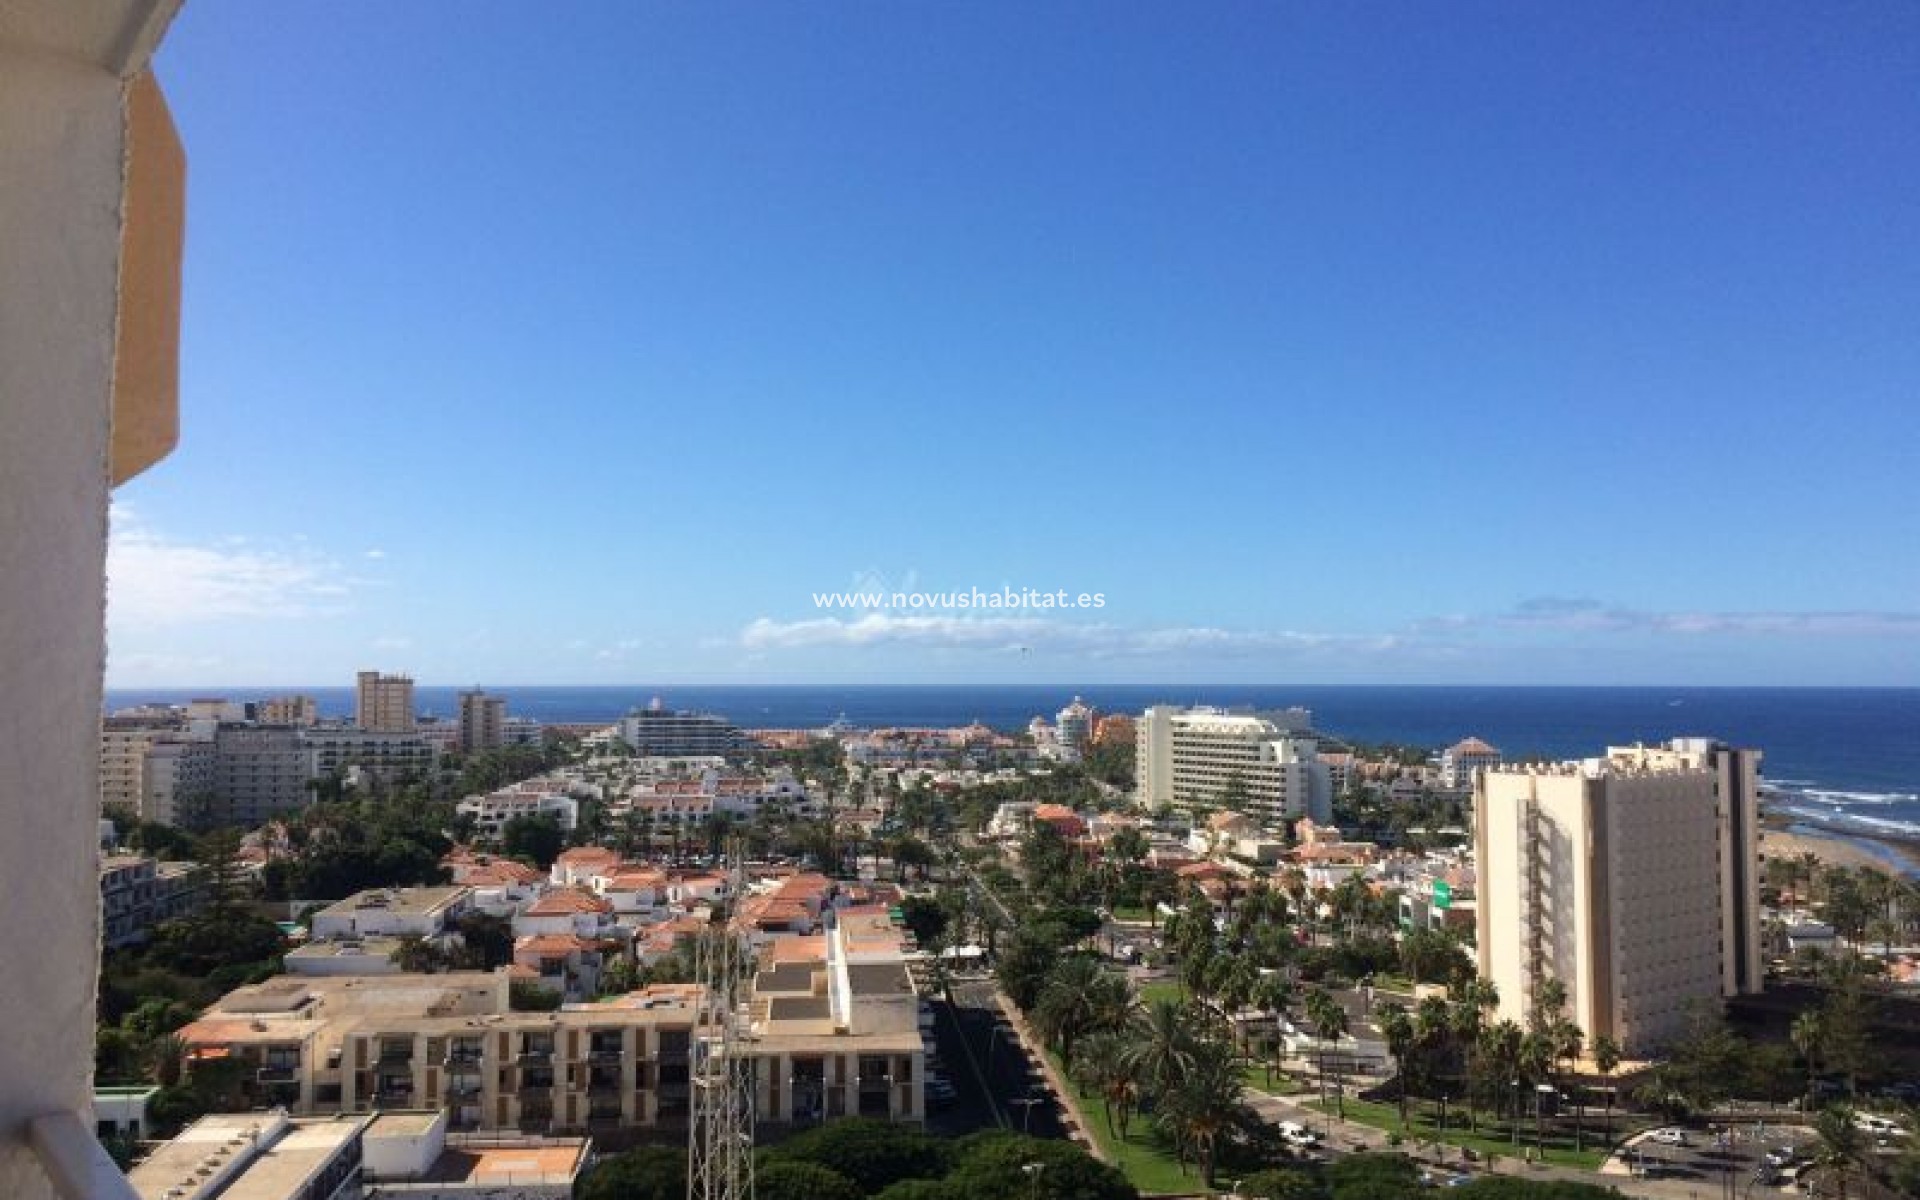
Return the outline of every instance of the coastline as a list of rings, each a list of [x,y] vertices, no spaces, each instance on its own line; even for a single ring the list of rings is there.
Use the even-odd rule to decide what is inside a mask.
[[[1764,818],[1760,834],[1760,851],[1765,858],[1792,858],[1810,852],[1828,866],[1853,868],[1867,867],[1911,877],[1920,877],[1920,844],[1893,839],[1872,838],[1855,833],[1845,833],[1800,823],[1780,824],[1785,818],[1774,816]]]

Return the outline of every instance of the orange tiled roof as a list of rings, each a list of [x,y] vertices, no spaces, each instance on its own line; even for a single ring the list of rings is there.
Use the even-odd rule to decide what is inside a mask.
[[[527,916],[552,916],[579,913],[608,913],[612,911],[612,905],[602,898],[577,888],[561,888],[549,892],[524,911]]]

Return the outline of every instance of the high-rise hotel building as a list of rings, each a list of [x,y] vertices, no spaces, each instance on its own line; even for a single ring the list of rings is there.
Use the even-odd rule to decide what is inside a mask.
[[[459,694],[458,737],[461,752],[468,753],[500,748],[506,744],[506,701],[504,697],[491,696],[478,688]]]
[[[376,671],[360,671],[357,676],[355,723],[360,729],[372,732],[413,732],[416,727],[414,700],[414,682],[410,677],[397,675],[389,676]]]
[[[1306,816],[1322,823],[1330,819],[1332,789],[1328,767],[1317,759],[1317,739],[1311,734],[1310,714],[1298,709],[1274,716],[1229,712],[1213,708],[1182,708],[1164,705],[1151,707],[1137,721],[1136,783],[1140,801],[1151,808],[1165,803],[1181,807],[1218,806],[1237,793],[1241,812],[1267,824]]]
[[[1685,1031],[1693,1006],[1761,988],[1763,965],[1758,946],[1757,799],[1760,752],[1691,737],[1657,747],[1609,748],[1604,757],[1542,766],[1503,766],[1480,771],[1475,788],[1475,832],[1478,867],[1477,937],[1480,974],[1497,985],[1503,1018],[1525,1022],[1544,979],[1558,979],[1568,995],[1568,1015],[1589,1040],[1609,1034],[1633,1057],[1668,1046]]]

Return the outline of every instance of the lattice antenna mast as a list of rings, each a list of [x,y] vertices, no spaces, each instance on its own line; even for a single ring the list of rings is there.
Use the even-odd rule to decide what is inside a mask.
[[[729,866],[726,908],[716,910],[716,920],[696,939],[694,979],[704,988],[690,1049],[691,1118],[689,1128],[688,1200],[753,1200],[755,1193],[754,1164],[754,1071],[748,1043],[751,1035],[747,1011],[747,981],[752,965],[729,919],[744,894],[744,844],[733,838],[725,848]]]

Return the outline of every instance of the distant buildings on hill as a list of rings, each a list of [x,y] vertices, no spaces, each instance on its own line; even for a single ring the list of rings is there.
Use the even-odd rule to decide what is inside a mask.
[[[102,809],[121,809],[146,820],[187,827],[215,824],[256,825],[307,805],[313,797],[313,782],[355,770],[393,779],[431,770],[443,755],[542,743],[545,731],[538,722],[507,716],[505,699],[476,690],[461,694],[457,720],[423,720],[415,714],[412,678],[362,670],[356,679],[354,720],[322,721],[314,697],[294,693],[248,703],[206,697],[179,707],[148,706],[104,716],[100,733],[100,800]]]

